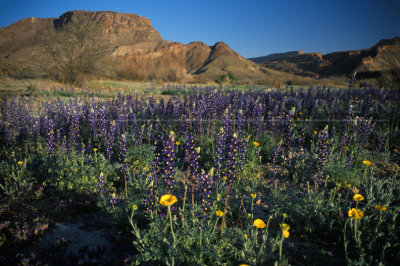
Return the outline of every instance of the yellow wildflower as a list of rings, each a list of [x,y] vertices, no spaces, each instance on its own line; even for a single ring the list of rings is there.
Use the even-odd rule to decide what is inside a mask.
[[[353,208],[348,211],[348,216],[352,219],[359,219],[363,217],[364,215],[364,213],[359,209]]]
[[[180,142],[178,141],[177,140],[175,144],[178,146],[180,145]]]
[[[256,196],[256,193],[252,193],[251,196],[252,198],[256,198],[257,194]]]
[[[366,165],[370,166],[372,163],[370,161],[366,160],[365,160],[362,162]]]
[[[254,140],[253,144],[256,148],[257,147],[261,144],[259,142],[255,141]]]
[[[288,230],[284,230],[283,228],[282,233],[284,237],[284,238],[288,238],[290,234]]]
[[[364,199],[364,197],[360,194],[355,194],[353,197],[354,200],[357,201],[363,201]]]
[[[138,208],[139,207],[135,204],[133,204],[132,207],[133,210],[137,210]]]
[[[24,163],[22,161],[18,161],[17,163],[18,165],[22,165]]]
[[[318,133],[315,129],[313,133],[315,134],[313,135],[317,135],[317,133]]]
[[[93,150],[95,153],[98,149],[97,148],[93,148]]]
[[[386,211],[387,209],[388,208],[384,205],[375,205],[375,209],[381,211]]]
[[[222,217],[223,216],[223,212],[221,210],[217,210],[216,213],[217,216]]]
[[[159,203],[164,206],[170,206],[176,203],[177,201],[177,200],[176,196],[168,194],[164,194],[166,195],[161,196]]]
[[[285,230],[289,230],[290,228],[290,226],[288,224],[284,223],[282,225],[282,229]]]
[[[287,214],[285,213],[283,213],[283,217],[286,218],[287,218]]]
[[[254,226],[257,228],[262,229],[266,227],[266,225],[264,221],[260,219],[256,219],[254,222]]]
[[[246,235],[245,233],[244,236],[247,240],[248,236],[247,233]]]

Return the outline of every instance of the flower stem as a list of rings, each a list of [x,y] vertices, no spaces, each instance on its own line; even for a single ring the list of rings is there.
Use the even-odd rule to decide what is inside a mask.
[[[182,214],[182,228],[184,228],[185,223],[184,219],[185,220],[184,212],[185,210],[185,206],[187,194],[187,185],[185,181],[184,199],[183,197],[183,201]]]
[[[170,225],[171,231],[173,238],[175,244],[175,234],[174,234],[172,221],[171,208],[172,207],[168,206],[168,213],[170,220]]]
[[[227,194],[225,200],[224,210],[222,218],[221,229],[221,236],[223,235],[225,224],[225,217],[226,217],[228,201],[229,197],[230,189],[232,184],[230,183],[228,186],[227,190]]]

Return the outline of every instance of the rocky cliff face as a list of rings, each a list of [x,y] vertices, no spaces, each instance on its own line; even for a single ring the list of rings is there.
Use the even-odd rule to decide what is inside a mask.
[[[320,53],[290,54],[289,55],[262,62],[261,65],[270,68],[286,72],[296,73],[294,74],[316,77],[324,77],[344,75],[349,76],[356,72],[365,77],[373,77],[377,75],[377,72],[385,72],[400,68],[400,37],[382,40],[376,45],[368,49],[340,52],[336,52],[324,55]]]
[[[53,21],[54,27],[57,29],[67,24],[72,20],[84,16],[88,17],[84,19],[91,19],[98,23],[103,33],[107,37],[111,44],[116,46],[131,45],[142,42],[159,42],[163,41],[159,32],[154,29],[149,19],[133,14],[126,14],[108,11],[91,12],[81,11],[71,11],[65,13]]]
[[[108,41],[112,48],[110,56],[119,61],[117,71],[126,78],[155,79],[166,79],[189,80],[197,76],[207,80],[213,80],[219,75],[231,73],[240,79],[265,79],[267,70],[241,56],[224,43],[220,42],[211,47],[201,42],[193,42],[186,45],[179,43],[163,40],[159,32],[153,28],[149,19],[133,14],[125,14],[108,11],[91,12],[81,11],[69,11],[56,18],[43,19],[29,18],[21,20],[7,27],[0,28],[0,57],[28,66],[42,59],[40,55],[43,49],[44,36],[46,32],[58,30],[74,20],[87,19],[94,20],[99,26],[104,36]]]

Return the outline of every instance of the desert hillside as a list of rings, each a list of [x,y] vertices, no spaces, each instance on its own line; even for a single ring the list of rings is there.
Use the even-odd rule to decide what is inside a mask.
[[[43,55],[46,45],[46,40],[43,36],[61,29],[73,21],[92,20],[99,26],[103,38],[110,45],[109,55],[114,61],[112,74],[133,79],[183,81],[197,80],[207,82],[221,78],[229,81],[229,78],[244,81],[263,80],[271,76],[266,68],[246,59],[234,51],[225,43],[219,42],[212,46],[196,41],[186,44],[163,40],[160,34],[152,25],[149,19],[133,14],[126,14],[108,11],[91,12],[81,11],[70,11],[63,14],[58,18],[27,18],[19,21],[7,27],[0,28],[0,56],[3,67],[12,65],[16,67],[34,68],[38,67],[38,62],[46,63]]]

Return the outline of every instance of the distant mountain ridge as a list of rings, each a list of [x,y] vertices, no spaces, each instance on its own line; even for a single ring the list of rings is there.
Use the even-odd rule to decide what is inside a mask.
[[[303,54],[305,53],[302,51],[290,51],[290,52],[270,54],[266,56],[257,57],[253,58],[247,58],[250,60],[256,63],[263,63],[271,61],[273,61],[289,57],[289,56],[293,56]]]
[[[263,66],[277,70],[316,78],[345,75],[348,76],[356,72],[361,76],[365,78],[374,78],[382,72],[397,70],[400,66],[400,37],[396,37],[391,39],[383,39],[371,48],[356,50],[339,52],[335,52],[323,55],[320,53],[300,53],[293,52],[278,54],[274,54],[266,56],[248,59]]]

